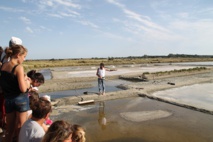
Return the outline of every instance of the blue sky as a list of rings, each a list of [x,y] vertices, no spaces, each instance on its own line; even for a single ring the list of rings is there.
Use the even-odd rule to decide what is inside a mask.
[[[1,19],[0,34],[0,45],[4,47],[8,46],[8,42],[12,36],[20,37],[29,51],[27,59],[43,59],[81,58],[104,57],[122,57],[133,56],[154,55],[183,54],[213,55],[213,0],[0,0],[0,15]]]

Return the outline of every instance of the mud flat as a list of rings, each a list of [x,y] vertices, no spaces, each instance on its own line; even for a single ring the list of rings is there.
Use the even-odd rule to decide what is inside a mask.
[[[207,68],[209,69],[198,71],[174,73],[165,75],[158,76],[154,76],[150,75],[146,81],[133,82],[128,85],[121,85],[117,86],[124,90],[113,92],[107,92],[104,96],[95,94],[83,95],[82,93],[81,97],[69,97],[56,99],[57,104],[58,106],[65,105],[77,104],[83,98],[84,101],[92,99],[96,101],[100,101],[116,99],[128,97],[136,97],[140,96],[167,102],[169,102],[168,100],[162,99],[156,96],[152,96],[153,93],[157,91],[170,89],[185,86],[189,86],[189,85],[205,83],[213,81],[213,68]],[[46,81],[45,84],[40,87],[40,92],[51,92],[65,90],[72,90],[76,89],[92,87],[91,81],[93,81],[97,79],[95,75],[96,69],[93,70],[75,71],[74,72],[70,71],[53,71],[53,79]],[[162,66],[158,67],[152,66],[150,67],[146,67],[140,68],[142,67],[132,68],[121,68],[116,71],[112,72],[107,72],[108,79],[117,79],[120,77],[118,76],[136,77],[140,75],[144,72],[151,71],[149,72],[163,71],[167,71],[177,69],[183,69],[194,68],[191,66]],[[192,109],[198,109],[193,107],[195,106],[185,106]],[[181,102],[173,102],[173,104],[178,104]],[[204,113],[206,110],[199,109]],[[212,114],[212,110],[207,112]]]
[[[73,123],[81,124],[86,129],[87,141],[103,141],[107,142],[120,141],[133,141],[137,142],[142,141],[146,142],[155,141],[163,142],[168,141],[172,141],[177,142],[181,141],[198,142],[202,141],[205,142],[213,141],[212,132],[213,125],[211,123],[213,119],[211,115],[197,111],[193,111],[184,107],[177,107],[176,105],[169,103],[164,103],[164,98],[154,95],[156,92],[171,89],[198,84],[212,83],[213,79],[213,71],[211,67],[208,70],[198,71],[187,73],[178,73],[160,76],[152,76],[148,77],[148,81],[133,82],[127,85],[118,85],[124,90],[113,92],[107,92],[106,95],[96,95],[98,94],[82,95],[79,97],[69,97],[56,99],[57,104],[55,105],[51,116],[53,120],[64,119]],[[90,76],[85,72],[89,76],[82,76],[82,71],[75,71],[75,76],[72,76],[72,72],[68,72],[70,71],[53,73],[53,76],[61,75],[46,82],[44,86],[41,86],[40,91],[44,92],[67,89],[67,90],[79,87],[89,86],[91,81],[98,79],[94,76],[95,70],[92,71]],[[120,75],[127,77],[136,77],[141,75],[141,71],[134,68],[126,72],[120,72]],[[82,99],[87,100],[94,99],[95,103],[91,105],[76,105]],[[118,79],[119,69],[116,73],[112,71],[113,75],[108,72],[107,77],[111,79]],[[100,117],[104,116],[106,119],[106,125],[99,124]],[[170,70],[175,69],[171,67],[159,68],[161,70],[165,69]],[[143,72],[151,70],[155,67],[143,69]],[[104,102],[105,104],[105,111],[103,105],[99,105]],[[182,104],[180,101],[175,103]],[[134,73],[130,71],[134,69]],[[100,112],[101,109],[104,112]],[[156,71],[158,71],[156,66]]]

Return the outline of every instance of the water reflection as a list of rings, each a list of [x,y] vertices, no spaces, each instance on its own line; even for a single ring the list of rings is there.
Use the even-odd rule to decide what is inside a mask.
[[[50,69],[43,69],[38,72],[42,73],[45,79],[45,80],[49,80],[52,79],[52,74]]]
[[[98,119],[99,125],[100,125],[102,130],[104,130],[106,127],[107,121],[105,115],[105,102],[101,101],[103,102],[99,102],[99,115]]]

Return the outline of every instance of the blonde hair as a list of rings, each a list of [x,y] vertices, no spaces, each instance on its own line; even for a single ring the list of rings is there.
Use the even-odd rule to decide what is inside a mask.
[[[44,136],[41,142],[62,142],[69,137],[72,133],[73,132],[71,128],[72,126],[71,124],[63,120],[60,120],[56,121],[52,124],[51,125]]]
[[[85,135],[85,131],[84,130],[80,125],[74,124],[72,127],[73,130],[72,139],[74,142],[85,142],[86,140]]]
[[[28,51],[27,50],[23,45],[12,44],[11,46],[6,48],[5,50],[6,56],[7,58],[12,57],[18,54],[24,55],[22,54],[24,54]]]

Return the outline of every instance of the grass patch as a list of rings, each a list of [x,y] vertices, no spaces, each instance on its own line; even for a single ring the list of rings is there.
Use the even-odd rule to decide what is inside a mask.
[[[26,60],[23,64],[24,68],[27,70],[45,68],[58,67],[77,66],[99,66],[99,65],[102,61],[106,66],[109,65],[116,65],[135,64],[141,64],[160,63],[171,63],[169,64],[180,62],[200,62],[213,61],[213,58],[182,58],[178,57],[180,58],[130,58],[132,59],[126,58],[113,58],[113,60],[106,58],[97,58],[79,59],[59,59],[41,60]]]

